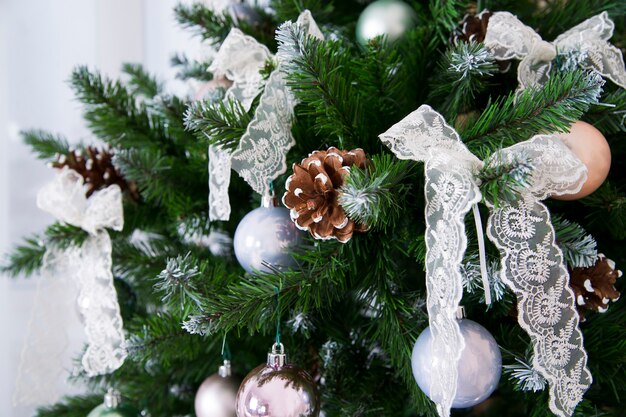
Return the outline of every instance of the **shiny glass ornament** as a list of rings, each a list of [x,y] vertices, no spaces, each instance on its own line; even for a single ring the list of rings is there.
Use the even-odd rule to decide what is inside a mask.
[[[231,374],[230,361],[225,360],[223,365],[219,367],[219,372],[205,379],[197,391],[194,404],[196,417],[235,417],[235,402],[237,391],[237,383]]]
[[[356,36],[357,40],[360,44],[365,45],[372,39],[378,36],[385,35],[389,41],[394,41],[400,38],[410,29],[416,26],[418,22],[417,15],[413,8],[404,2],[397,0],[379,0],[373,2],[363,10],[358,20],[356,30]]]
[[[317,417],[319,413],[319,400],[316,386],[311,377],[303,370],[293,365],[287,363],[282,345],[275,345],[269,354],[267,363],[259,366],[250,372],[243,381],[237,395],[237,417]]]
[[[458,363],[457,393],[452,403],[452,408],[463,408],[470,407],[483,401],[497,388],[501,373],[502,367],[500,350],[495,340],[488,330],[476,322],[466,319],[461,319],[458,324],[465,342],[465,346]],[[439,400],[430,396],[430,389],[433,379],[437,377],[432,373],[432,364],[436,357],[433,353],[432,338],[429,326],[420,335],[415,344],[412,355],[412,367],[414,376],[419,387],[432,400],[436,402]]]
[[[570,132],[558,134],[559,138],[566,144],[583,163],[587,169],[587,178],[580,191],[574,194],[565,194],[552,197],[559,200],[575,200],[588,196],[599,188],[604,182],[608,176],[611,165],[611,151],[608,143],[602,133],[593,126],[583,121],[576,121],[570,127]]]
[[[119,392],[110,388],[109,391],[105,395],[103,404],[96,407],[86,416],[89,417],[140,417],[141,413],[132,407],[121,403],[121,396]]]
[[[258,271],[265,272],[272,272],[272,269],[284,270],[297,267],[297,262],[293,256],[293,252],[301,243],[302,238],[300,232],[290,218],[289,212],[286,208],[270,206],[254,209],[243,218],[236,229],[233,242],[236,258],[244,269],[248,272]],[[270,264],[272,268],[268,268],[264,263]]]

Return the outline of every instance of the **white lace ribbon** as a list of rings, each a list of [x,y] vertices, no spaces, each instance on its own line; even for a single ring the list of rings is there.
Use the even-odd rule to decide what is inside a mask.
[[[519,198],[516,202],[503,202],[497,207],[492,207],[487,230],[488,235],[501,252],[501,278],[517,295],[518,322],[531,337],[534,350],[533,368],[548,380],[550,388],[550,410],[560,417],[571,416],[593,379],[586,365],[587,359],[575,304],[575,297],[569,285],[569,276],[564,264],[562,253],[555,241],[555,234],[548,209],[541,201],[550,195],[561,195],[579,192],[587,177],[586,167],[556,136],[538,135],[527,141],[502,150],[493,156],[497,161],[510,162],[523,153],[536,166],[529,185],[521,190]]]
[[[126,356],[123,325],[111,270],[111,241],[105,228],[123,230],[123,211],[121,190],[116,184],[96,192],[87,200],[83,177],[71,169],[62,169],[54,181],[43,188],[37,196],[37,203],[39,207],[55,216],[58,220],[81,228],[90,234],[81,247],[71,247],[65,250],[49,249],[46,253],[43,266],[45,293],[40,290],[37,295],[29,333],[22,355],[16,399],[23,402],[28,398],[48,399],[52,396],[51,391],[37,394],[32,392],[34,386],[46,390],[46,384],[56,385],[55,380],[64,369],[60,359],[66,348],[66,339],[57,337],[64,334],[65,326],[72,320],[77,308],[81,315],[87,342],[87,346],[81,361],[84,371],[90,376],[110,373],[121,366]],[[55,310],[60,320],[52,321],[48,314],[51,308]],[[42,354],[47,363],[42,367]],[[72,289],[77,286],[77,293]]]
[[[238,146],[232,153],[214,146],[209,146],[209,214],[211,220],[228,220],[230,215],[230,204],[228,200],[228,190],[231,166],[257,192],[265,196],[269,191],[269,182],[273,180],[286,171],[286,153],[296,143],[291,133],[293,114],[296,100],[286,84],[283,73],[276,69],[268,79],[253,118],[250,123]],[[215,75],[223,75],[234,83],[227,91],[225,99],[235,99],[243,105],[244,109],[249,110],[264,83],[260,71],[272,56],[267,48],[234,27],[226,38],[209,69]],[[302,25],[310,35],[323,38],[309,11],[306,10],[300,14],[297,24]],[[279,68],[282,59],[277,56]]]
[[[497,60],[521,59],[518,69],[518,78],[520,89],[544,84],[548,78],[552,63],[557,54],[576,54],[578,63],[583,69],[596,71],[622,88],[626,88],[626,71],[622,54],[620,50],[608,42],[614,32],[614,24],[605,11],[583,22],[559,36],[551,43],[545,41],[531,28],[525,25],[509,12],[496,12],[490,17],[484,42]]]
[[[426,228],[426,271],[427,303],[433,348],[433,371],[436,377],[432,378],[430,397],[436,402],[440,417],[450,416],[450,408],[456,393],[458,362],[465,344],[458,325],[456,314],[463,292],[462,279],[460,267],[467,244],[464,221],[464,217],[471,207],[481,199],[479,188],[473,180],[473,171],[481,166],[482,162],[467,149],[453,128],[446,123],[442,116],[424,104],[379,137],[401,159],[408,159],[425,162]]]
[[[575,193],[586,180],[586,168],[557,137],[543,135],[505,149],[495,155],[491,165],[508,163],[517,158],[530,155],[536,165],[530,187],[522,191],[519,203],[492,208],[488,226],[489,236],[502,252],[502,279],[518,295],[519,323],[531,336],[535,352],[534,366],[550,383],[550,408],[559,416],[570,415],[591,382],[575,309],[575,300],[567,284],[568,278],[561,253],[556,246],[547,208],[539,201],[550,194]],[[484,164],[466,148],[453,128],[436,112],[424,104],[379,137],[400,158],[425,162],[426,226],[426,270],[427,304],[434,354],[433,365],[435,375],[430,396],[435,402],[440,416],[447,417],[456,392],[457,366],[464,344],[455,316],[462,294],[461,264],[467,243],[464,226],[464,216],[481,198],[476,172]],[[511,240],[510,236],[517,236],[517,240]]]

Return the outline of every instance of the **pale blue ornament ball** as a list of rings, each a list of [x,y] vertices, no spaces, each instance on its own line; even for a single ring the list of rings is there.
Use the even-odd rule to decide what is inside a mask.
[[[416,26],[418,22],[417,15],[413,8],[404,2],[397,0],[379,0],[373,2],[363,10],[358,20],[356,30],[356,36],[357,40],[360,44],[365,45],[372,39],[378,36],[385,35],[389,41],[394,41],[400,38],[410,29]]]
[[[456,395],[452,403],[452,408],[466,408],[477,404],[488,398],[498,385],[502,370],[501,353],[496,341],[486,328],[471,320],[463,319],[458,322],[466,346],[462,352],[457,368],[458,372],[457,390]],[[433,361],[437,360],[433,353],[432,338],[429,326],[420,335],[415,344],[412,355],[412,364],[413,374],[419,387],[431,400],[436,401],[440,399],[431,397],[431,392],[430,388],[433,380],[437,376],[433,374]]]
[[[302,239],[301,233],[290,218],[289,211],[283,207],[260,207],[253,210],[242,219],[236,230],[233,241],[234,251],[237,259],[243,268],[248,272],[273,272],[274,268],[281,271],[298,267],[297,260],[293,256],[294,251],[300,246]],[[264,263],[270,264],[273,268],[268,268]]]

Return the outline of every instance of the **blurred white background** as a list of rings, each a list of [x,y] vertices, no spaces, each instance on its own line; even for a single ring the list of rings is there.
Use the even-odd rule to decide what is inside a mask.
[[[38,128],[65,135],[70,140],[88,142],[92,139],[81,118],[80,104],[74,100],[67,82],[71,71],[76,65],[85,64],[98,69],[112,77],[118,77],[122,62],[138,62],[164,80],[173,80],[174,72],[169,65],[169,58],[173,52],[184,52],[191,56],[205,53],[200,41],[178,27],[171,11],[177,0],[0,0],[0,253],[4,254],[24,236],[41,231],[53,220],[38,210],[35,204],[35,196],[41,186],[52,179],[53,172],[30,154],[28,148],[20,143],[19,130]],[[26,417],[31,415],[34,407],[11,405],[21,349],[34,299],[37,277],[12,279],[0,275],[0,417]],[[166,84],[171,92],[184,93],[186,88],[181,82]]]

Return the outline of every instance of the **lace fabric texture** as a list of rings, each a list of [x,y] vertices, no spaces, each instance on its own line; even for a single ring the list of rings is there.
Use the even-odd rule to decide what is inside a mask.
[[[295,100],[291,91],[287,88],[284,76],[280,71],[274,71],[268,80],[253,119],[248,126],[246,132],[242,137],[239,145],[232,155],[232,167],[257,192],[262,195],[269,194],[269,182],[273,180],[286,171],[286,155],[288,151],[295,143],[291,130]]]
[[[481,200],[481,194],[473,178],[473,171],[481,165],[481,161],[468,151],[453,128],[446,123],[443,117],[427,106],[423,105],[379,137],[400,159],[409,159],[426,162],[425,169],[426,183],[425,187],[426,203],[426,269],[427,303],[434,355],[433,368],[437,377],[432,379],[430,398],[436,402],[439,415],[443,417],[450,415],[450,408],[456,393],[458,362],[465,345],[455,316],[463,293],[462,279],[460,267],[467,244],[464,221],[465,216],[472,206]]]
[[[211,220],[228,220],[230,213],[230,204],[228,200],[228,190],[231,166],[257,192],[263,195],[269,194],[269,183],[287,170],[286,154],[295,143],[291,131],[293,116],[293,110],[296,104],[295,98],[287,86],[283,73],[278,68],[270,76],[266,83],[254,116],[241,139],[238,148],[231,153],[212,146],[209,150],[209,211]],[[253,38],[245,35],[239,29],[232,29],[219,51],[209,70],[218,75],[224,75],[234,82],[226,95],[226,99],[233,98],[240,101],[247,111],[264,83],[259,71],[267,60],[273,57],[266,48]],[[300,13],[297,24],[302,26],[309,35],[324,38],[309,10]],[[277,56],[278,62],[280,69],[281,57]]]
[[[210,221],[216,221],[220,220],[225,221],[229,220],[231,212],[231,208],[228,193],[230,181],[231,167],[231,153],[227,150],[215,145],[209,145],[208,150],[209,160],[208,164],[209,176],[209,217]]]
[[[88,200],[85,196],[85,189],[82,177],[74,171],[65,169],[60,172],[55,181],[42,189],[37,198],[37,204],[43,210],[52,214],[61,221],[80,227],[90,234],[81,247],[72,247],[64,251],[55,251],[47,253],[43,267],[48,275],[67,276],[78,285],[77,305],[84,322],[84,328],[87,339],[87,347],[82,359],[83,368],[89,376],[99,375],[109,373],[121,366],[126,355],[123,327],[111,270],[111,242],[105,227],[120,231],[123,227],[123,212],[121,191],[118,186],[112,185],[93,194]],[[35,320],[46,323],[46,317],[39,317]]]
[[[584,69],[596,71],[622,88],[626,88],[626,71],[622,54],[620,50],[607,42],[613,35],[614,25],[605,11],[583,22],[559,36],[551,43],[542,40],[540,36],[531,28],[525,25],[509,12],[496,12],[490,18],[484,43],[498,60],[521,59],[518,69],[518,78],[520,89],[540,85],[546,82],[548,78],[552,60],[556,57],[557,51],[562,54],[575,53],[581,58],[579,64]]]
[[[593,380],[586,365],[587,358],[580,329],[574,294],[568,285],[569,277],[563,261],[563,256],[555,241],[555,233],[551,223],[548,208],[540,201],[550,195],[559,195],[578,192],[587,178],[585,167],[559,139],[553,136],[539,135],[530,140],[505,149],[494,156],[507,163],[522,152],[537,164],[530,186],[522,191],[519,200],[513,203],[502,203],[498,208],[492,207],[487,229],[488,235],[501,252],[501,278],[516,294],[518,302],[518,320],[522,328],[530,335],[534,350],[533,367],[548,380],[550,387],[550,410],[560,417],[570,416]]]
[[[237,28],[233,28],[225,39],[209,69],[216,76],[224,76],[233,82],[232,86],[227,90],[224,101],[234,100],[239,102],[246,111],[250,109],[251,105],[263,85],[263,81],[260,71],[271,56],[269,50],[252,37],[246,35]],[[231,211],[228,193],[231,171],[231,160],[232,156],[230,152],[218,146],[210,145],[208,150],[209,158],[208,166],[209,174],[209,216],[211,221],[221,220],[225,221],[229,220]]]

